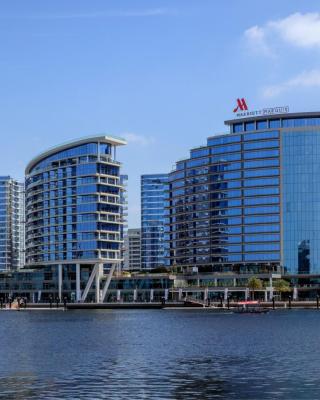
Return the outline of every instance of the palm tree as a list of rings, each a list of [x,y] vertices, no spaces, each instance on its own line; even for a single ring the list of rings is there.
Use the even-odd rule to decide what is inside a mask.
[[[282,293],[287,292],[291,292],[291,290],[289,282],[283,279],[276,279],[273,285],[275,290],[276,291],[280,293],[280,299],[281,301]]]
[[[248,282],[247,285],[247,286],[252,292],[252,300],[254,300],[254,294],[255,290],[257,290],[262,289],[263,285],[261,280],[255,277],[251,277]]]

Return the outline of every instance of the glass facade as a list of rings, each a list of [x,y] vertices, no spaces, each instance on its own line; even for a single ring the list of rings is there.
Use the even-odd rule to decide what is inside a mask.
[[[103,136],[75,141],[69,144],[60,146],[38,157],[29,163],[26,172],[26,264],[32,265],[71,261],[79,262],[99,260],[106,263],[120,260],[121,254],[123,216],[121,199],[123,187],[120,180],[120,163],[115,160],[115,147],[126,143],[122,140]]]
[[[24,184],[14,180],[9,176],[0,176],[0,271],[22,268],[24,264],[24,243],[25,239],[24,234]]]
[[[163,266],[169,265],[169,261],[166,257],[166,252],[167,244],[165,241],[165,234],[164,230],[165,220],[165,201],[168,178],[168,174],[152,174],[150,175],[142,175],[141,178],[141,265],[142,269],[151,269]]]
[[[279,234],[270,234],[280,231],[280,169],[279,143],[280,131],[272,131],[237,135],[219,136],[208,139],[208,144],[206,148],[192,150],[190,159],[185,161],[184,167],[169,174],[168,225],[168,232],[170,239],[170,258],[173,265],[179,267],[198,267],[203,270],[218,271],[245,269],[244,265],[253,262],[259,262],[271,264],[280,262],[280,243]]]
[[[283,264],[289,273],[320,273],[320,153],[320,125],[318,129],[290,129],[282,132],[282,156],[283,214],[282,218],[283,232]]]
[[[230,126],[230,133],[208,138],[207,146],[191,150],[190,158],[176,163],[176,169],[169,174],[169,181],[167,207],[167,230],[171,265],[178,267],[198,267],[203,271],[224,271],[245,272],[254,265],[258,265],[261,271],[273,271],[281,269],[292,274],[316,274],[320,273],[320,184],[320,116],[315,113],[303,113],[240,119],[225,122]]]

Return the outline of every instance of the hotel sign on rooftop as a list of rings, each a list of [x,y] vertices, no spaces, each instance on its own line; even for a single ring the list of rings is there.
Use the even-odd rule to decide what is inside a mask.
[[[278,114],[290,113],[289,112],[289,106],[285,106],[268,108],[263,108],[258,110],[250,111],[248,109],[247,103],[245,99],[243,98],[238,98],[237,101],[237,105],[233,110],[237,117],[241,118],[246,117],[267,116]]]

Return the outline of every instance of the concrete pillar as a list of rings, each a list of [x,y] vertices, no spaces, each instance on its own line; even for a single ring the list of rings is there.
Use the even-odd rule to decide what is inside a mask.
[[[136,301],[137,301],[137,289],[134,289],[133,296],[133,300]]]
[[[182,301],[183,295],[182,288],[179,288],[179,301]]]
[[[267,302],[268,300],[268,292],[266,288],[264,293],[265,297],[264,301]]]
[[[117,302],[120,302],[121,300],[121,292],[118,288],[117,293]]]
[[[245,291],[245,300],[248,300],[249,298],[249,294],[250,296],[249,292],[249,288],[246,288]]]
[[[99,265],[95,278],[95,297],[96,303],[100,303],[101,302],[100,289],[100,280],[101,276],[103,273],[103,264],[99,264]]]
[[[293,300],[297,300],[298,298],[298,293],[296,285],[293,289]]]
[[[204,293],[204,301],[206,302],[208,299],[208,288],[205,288]]]
[[[269,296],[270,302],[273,298],[273,287],[271,287],[269,292]]]
[[[236,278],[233,278],[233,286],[236,287],[237,286],[237,282]]]
[[[77,302],[81,301],[81,290],[80,286],[81,278],[80,264],[76,264],[76,300]]]
[[[169,290],[167,289],[165,289],[164,297],[167,302],[168,298]]]
[[[224,301],[227,301],[228,297],[228,288],[225,288],[224,293]]]
[[[62,297],[62,281],[63,277],[62,270],[62,264],[59,264],[58,267],[58,296],[61,302],[63,300]]]
[[[154,289],[151,289],[150,292],[150,302],[153,302],[154,298]]]

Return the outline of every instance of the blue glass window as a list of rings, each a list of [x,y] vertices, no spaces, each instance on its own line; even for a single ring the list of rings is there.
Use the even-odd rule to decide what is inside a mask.
[[[250,254],[245,254],[244,257],[245,261],[275,261],[280,259],[280,254],[278,253],[248,253]]]
[[[279,213],[280,211],[280,210],[279,206],[266,206],[262,207],[252,207],[246,208],[244,209],[244,213],[248,215],[251,214],[262,214]]]
[[[254,198],[245,198],[244,201],[244,205],[252,205],[269,204],[275,204],[279,203],[279,197],[256,197]]]
[[[245,141],[255,140],[266,139],[272,139],[279,138],[279,131],[278,131],[274,130],[276,131],[271,131],[259,132],[244,134],[243,137]]]
[[[212,163],[216,163],[220,162],[221,163],[231,161],[236,161],[241,160],[241,153],[232,153],[230,154],[222,154],[214,156],[211,157],[211,161]]]
[[[233,124],[233,132],[236,133],[243,132],[243,123],[237,123]]]
[[[200,166],[208,164],[209,160],[209,158],[203,158],[201,159],[195,159],[187,161],[186,165],[188,166],[186,167],[193,167]]]
[[[280,235],[278,234],[266,234],[260,235],[262,234],[257,234],[255,235],[245,235],[244,238],[244,242],[265,242],[280,241]]]
[[[259,244],[248,244],[244,246],[244,250],[249,252],[260,251],[276,251],[280,250],[280,244],[278,243],[263,243]]]
[[[226,145],[218,147],[212,147],[211,150],[212,154],[218,154],[232,152],[240,151],[241,149],[241,145],[239,144],[233,144],[229,145]]]
[[[269,224],[271,225],[257,225],[245,226],[244,228],[244,232],[247,233],[256,233],[275,232],[280,232],[280,225],[275,225]]]
[[[268,122],[267,120],[263,120],[261,121],[257,121],[257,130],[266,129],[268,128]]]
[[[195,149],[191,150],[191,158],[196,158],[205,156],[209,155],[210,151],[210,149],[208,148],[203,148],[199,149]]]
[[[279,147],[279,141],[277,140],[266,140],[268,141],[264,141],[250,142],[244,143],[244,150],[252,150],[256,149],[265,148]]]
[[[255,122],[253,121],[254,122],[249,122],[245,123],[245,131],[254,131],[255,129]]]
[[[244,159],[264,158],[280,156],[279,155],[279,150],[277,149],[273,149],[275,150],[265,150],[257,151],[245,152],[244,155]]]
[[[231,134],[227,136],[212,137],[208,138],[207,142],[208,146],[216,145],[220,145],[239,142],[241,141],[241,136],[239,135],[231,135]]]
[[[262,216],[256,215],[258,216],[249,216],[244,218],[244,223],[246,224],[265,223],[277,223],[281,220],[280,219],[279,215],[260,215]]]
[[[279,128],[281,127],[281,123],[279,119],[274,119],[276,120],[269,120],[269,127],[270,129]]]
[[[278,185],[279,183],[279,178],[273,177],[271,178],[261,178],[244,180],[243,183],[245,187],[263,186],[267,186]]]
[[[244,168],[255,168],[264,167],[275,166],[279,166],[280,164],[280,160],[278,159],[266,159],[264,160],[245,161],[244,164]]]
[[[280,189],[277,187],[268,187],[264,188],[260,188],[248,189],[244,189],[244,195],[247,196],[255,196],[273,194],[278,194],[280,193]]]
[[[279,169],[258,169],[256,170],[245,170],[244,173],[244,178],[269,176],[279,175]]]

